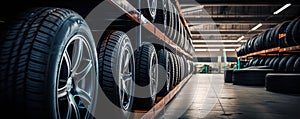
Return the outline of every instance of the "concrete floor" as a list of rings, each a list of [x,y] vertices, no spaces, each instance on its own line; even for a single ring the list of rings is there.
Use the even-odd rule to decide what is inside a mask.
[[[197,119],[201,118],[208,119],[300,119],[300,95],[292,95],[277,93],[266,91],[264,87],[244,86],[237,85],[233,85],[230,83],[224,83],[223,74],[194,74],[191,78],[182,89],[160,114],[159,119]]]

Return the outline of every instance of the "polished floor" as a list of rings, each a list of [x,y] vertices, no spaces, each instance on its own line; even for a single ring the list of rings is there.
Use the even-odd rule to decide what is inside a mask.
[[[266,91],[264,87],[252,86],[248,86],[234,85],[231,83],[224,83],[224,79],[223,74],[194,74],[189,80],[182,89],[169,104],[168,104],[157,118],[162,119],[229,119],[300,119],[300,95],[296,95],[277,93]]]

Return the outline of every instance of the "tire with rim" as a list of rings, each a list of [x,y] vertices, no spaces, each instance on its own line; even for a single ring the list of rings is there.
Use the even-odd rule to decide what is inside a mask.
[[[154,21],[154,22],[158,29],[162,31],[164,33],[166,33],[167,25],[167,16],[168,18],[167,9],[167,0],[159,0],[157,4],[156,17]]]
[[[5,93],[5,98],[1,96],[1,102],[5,101],[5,105],[0,104],[6,111],[10,111],[18,117],[21,115],[25,118],[53,119],[58,118],[93,118],[93,113],[96,109],[95,105],[97,101],[98,81],[98,64],[96,52],[96,48],[93,37],[88,26],[83,18],[78,14],[71,10],[60,8],[46,8],[42,7],[29,10],[23,14],[11,25],[1,41],[0,46],[0,52],[1,56],[0,63],[1,67],[0,72],[1,93]],[[4,107],[8,105],[8,109]]]
[[[110,101],[121,109],[121,112],[117,115],[127,119],[131,110],[133,104],[133,100],[135,72],[134,50],[133,49],[129,38],[124,32],[120,31],[111,31],[105,36],[101,43],[99,50],[99,73],[100,77],[99,79],[100,85],[103,91],[107,97]]]
[[[158,84],[158,60],[155,48],[151,43],[145,42],[135,53],[136,63],[135,67],[136,71],[136,76],[135,84],[136,82],[135,96],[133,106],[134,109],[138,109],[147,110],[151,108],[154,104],[156,100],[157,90]]]
[[[139,1],[141,2],[140,4],[141,8],[141,12],[145,17],[146,18],[151,22],[154,22],[156,17],[157,7],[157,2],[159,1],[155,0],[143,0]]]
[[[168,51],[164,49],[160,49],[162,50],[159,50],[158,55],[158,62],[159,66],[158,68],[159,72],[158,76],[159,74],[158,87],[158,91],[159,89],[157,96],[163,96],[167,94],[170,90],[171,79],[170,81],[171,69],[172,71],[170,64],[171,66],[171,64]]]

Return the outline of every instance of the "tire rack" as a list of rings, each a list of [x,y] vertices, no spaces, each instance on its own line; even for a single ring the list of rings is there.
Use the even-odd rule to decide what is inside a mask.
[[[300,52],[300,45],[296,45],[298,46],[294,46],[283,48],[278,47],[272,48],[269,49],[256,52],[250,53],[246,55],[238,57],[238,59],[250,57],[258,55],[263,56],[278,55],[281,53],[296,52]]]
[[[153,34],[158,38],[166,43],[176,50],[176,52],[179,52],[188,57],[192,59],[194,57],[183,50],[175,43],[171,40],[162,32],[157,28],[142,15],[140,15],[139,11],[134,8],[127,0],[106,0],[119,10],[124,13],[131,19],[135,22],[140,24],[146,29]],[[193,74],[189,74],[175,87],[166,95],[163,97],[156,97],[158,98],[154,105],[151,109],[147,110],[134,110],[133,112],[139,113],[134,115],[134,118],[143,118],[147,119],[156,117],[160,112],[171,100],[180,90],[192,75]],[[191,36],[190,31],[187,26],[185,19],[184,21],[184,25],[189,34],[189,36]],[[181,11],[182,10],[178,9],[181,17],[184,19],[182,16]],[[177,8],[179,4],[177,0],[176,1],[176,6]],[[127,12],[130,11],[132,12]]]
[[[135,22],[139,23],[140,24],[146,29],[153,34],[158,38],[168,44],[177,51],[181,53],[190,58],[193,58],[193,56],[183,50],[175,43],[170,39],[162,32],[157,28],[148,20],[142,15],[140,15],[140,12],[133,7],[127,0],[106,0],[122,12],[124,13]],[[130,11],[132,12],[127,12]],[[138,17],[140,16],[141,18]]]

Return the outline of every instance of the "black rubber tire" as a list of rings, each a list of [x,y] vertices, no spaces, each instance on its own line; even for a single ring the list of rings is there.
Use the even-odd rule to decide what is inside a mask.
[[[295,61],[293,68],[293,72],[298,73],[300,73],[300,57],[298,57]]]
[[[181,75],[182,70],[181,63],[180,59],[178,55],[175,55],[178,66],[178,73],[177,71],[178,74],[176,86],[181,80],[182,73]]]
[[[70,109],[63,104],[70,104],[70,100],[73,104],[70,105],[78,108],[82,106],[76,111],[80,111],[82,117],[76,117],[79,118],[93,118],[89,113],[95,110],[88,110],[80,103],[82,98],[74,88],[84,91],[87,91],[80,87],[79,86],[80,81],[75,84],[67,84],[68,81],[74,82],[74,77],[79,75],[81,70],[88,74],[82,76],[86,80],[91,79],[91,83],[89,90],[94,91],[94,96],[87,95],[90,99],[91,109],[97,109],[93,107],[97,100],[98,82],[98,68],[96,52],[96,48],[93,37],[87,24],[81,16],[73,11],[67,9],[59,8],[42,7],[28,10],[19,16],[9,27],[4,35],[1,36],[0,51],[0,97],[0,104],[3,109],[1,113],[3,117],[8,113],[10,118],[20,118],[41,119],[52,119],[66,116],[63,109]],[[73,68],[83,64],[79,61],[86,56],[91,56],[90,62],[83,68],[89,68],[86,70],[79,68]],[[72,55],[73,50],[77,45],[80,47],[90,51],[83,56],[82,55],[83,49],[75,50],[78,51],[76,55]],[[70,93],[79,95],[76,102],[74,97],[69,97]],[[72,65],[73,57],[79,58]],[[74,112],[68,113],[74,115],[69,118],[76,118]],[[68,87],[68,93],[64,86]],[[92,78],[90,73],[95,74]],[[76,40],[80,40],[79,42],[75,43]],[[86,76],[90,76],[90,78],[84,77]],[[66,55],[70,56],[68,59]],[[90,87],[95,86],[94,89]],[[66,62],[67,59],[69,63]],[[59,107],[61,106],[66,108]]]
[[[158,88],[158,92],[157,96],[165,96],[170,90],[171,85],[171,81],[170,77],[171,71],[172,70],[170,64],[171,66],[171,62],[169,56],[170,58],[169,54],[170,55],[167,50],[163,49],[162,49],[158,51],[158,60],[159,68],[158,66],[159,72]]]
[[[128,113],[132,110],[133,100],[135,72],[135,68],[134,53],[129,37],[124,32],[120,31],[112,31],[107,33],[103,40],[99,49],[99,57],[98,55],[99,63],[99,79],[100,85],[107,98],[115,105],[121,109],[122,111],[114,115],[120,118],[127,118],[131,115]]]
[[[168,56],[169,60],[170,75],[170,89],[173,89],[173,85],[176,80],[176,76],[175,78],[176,74],[175,68],[176,70],[175,65],[175,61],[173,55],[174,54],[168,51],[169,57]]]
[[[266,86],[265,86],[267,91],[282,93],[294,94],[295,93],[300,93],[300,87],[299,89],[300,81],[300,74],[298,73],[268,73],[266,76]]]
[[[232,78],[233,70],[228,69],[224,71],[224,82],[227,83],[232,83]]]
[[[284,37],[279,38],[280,33],[281,34],[285,34],[286,29],[290,22],[291,21],[285,21],[283,22],[276,27],[275,36],[276,34],[275,40],[279,41],[278,44],[279,42],[279,47],[286,47],[286,44],[284,42]]]
[[[167,0],[167,5],[166,3],[167,7],[167,29],[165,30],[167,30],[166,34],[170,39],[171,40],[173,41],[172,37],[174,32],[172,31],[174,31],[173,24],[174,26],[174,21],[173,17],[174,17],[172,4],[170,0]]]
[[[281,61],[282,57],[281,56],[277,56],[279,57],[275,57],[277,58],[275,59],[270,67],[275,70],[278,71],[279,63]]]
[[[175,68],[175,78],[173,79],[175,79],[173,83],[173,86],[176,86],[179,80],[179,75],[180,77],[179,73],[180,69],[179,71],[179,66],[178,61],[175,54],[172,54],[174,60]]]
[[[177,38],[177,36],[180,34],[178,32],[179,22],[177,18],[177,11],[174,5],[172,3],[171,5],[172,9],[173,13],[172,12],[173,16],[173,22],[174,20],[173,25],[173,32],[171,38],[175,44],[176,43],[178,46],[179,42]]]
[[[150,21],[152,23],[155,21],[156,17],[157,10],[157,6],[158,0],[141,0],[140,2],[141,10],[140,10],[144,17]]]
[[[272,73],[275,71],[272,69],[247,69],[243,70],[233,70],[232,79],[233,84],[236,85],[241,85],[258,86],[264,86],[265,84],[265,77],[267,73]]]
[[[273,57],[270,61],[267,66],[271,67],[272,68],[273,68],[272,65],[273,67],[273,63],[276,59],[277,58],[279,57]]]
[[[288,73],[291,72],[293,72],[294,64],[297,59],[299,56],[300,55],[292,55],[286,63],[286,69],[284,71]]]
[[[166,6],[167,2],[166,1],[168,0],[159,0],[157,4],[156,17],[154,21],[155,25],[158,29],[164,33],[166,33],[167,23],[167,7],[166,9],[167,5]]]
[[[286,29],[286,37],[284,38],[284,42],[286,46],[287,47],[291,46],[295,46],[297,44],[293,39],[293,34],[292,36],[293,28],[294,27],[296,20],[297,22],[297,19],[293,19],[295,20],[292,20],[289,24]]]
[[[299,38],[300,30],[300,17],[299,17],[295,20],[297,20],[295,24],[294,25],[292,32],[293,40],[296,44],[296,45],[300,45],[300,36]]]
[[[136,61],[135,70],[136,68],[135,82],[137,86],[135,88],[135,94],[133,106],[133,109],[137,109],[148,110],[153,106],[156,100],[157,90],[158,84],[158,60],[155,48],[151,43],[146,42],[142,44],[142,46],[136,51],[135,52],[135,59],[136,57],[135,63]]]
[[[266,60],[266,58],[265,57],[261,57],[257,64],[255,65],[258,66],[263,66]]]
[[[170,64],[171,68],[170,66],[171,70],[170,76],[172,76],[170,78],[171,80],[170,85],[172,86],[169,86],[173,88],[174,84],[175,86],[176,78],[176,62],[173,56],[173,53],[169,52],[168,51],[170,62],[171,60],[171,66]]]
[[[280,60],[279,65],[277,71],[281,72],[285,72],[286,68],[286,64],[289,59],[291,56],[292,55],[287,55],[289,56],[285,56]]]
[[[275,57],[267,57],[263,65],[265,66],[269,66],[270,61]]]

